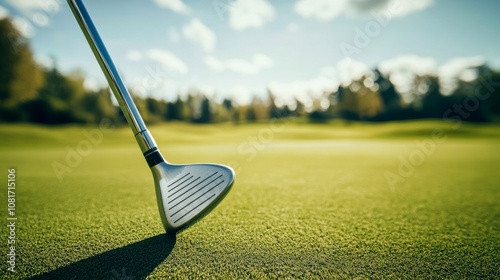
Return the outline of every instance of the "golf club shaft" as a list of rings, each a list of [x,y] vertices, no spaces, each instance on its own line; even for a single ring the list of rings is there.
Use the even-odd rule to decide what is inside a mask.
[[[128,123],[131,128],[140,147],[145,156],[149,153],[157,149],[155,141],[149,132],[141,116],[134,103],[132,98],[118,72],[90,16],[81,0],[68,0],[68,3],[94,54],[100,66],[106,77],[110,87],[115,96],[122,111]]]

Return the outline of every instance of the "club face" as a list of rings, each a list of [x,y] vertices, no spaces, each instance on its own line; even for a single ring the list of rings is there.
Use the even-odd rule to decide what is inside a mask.
[[[186,228],[202,218],[218,205],[229,191],[233,184],[235,175],[233,170],[226,166],[214,164],[198,164],[174,165],[164,162],[151,167],[154,177],[158,204],[163,224],[168,233],[173,233]]]

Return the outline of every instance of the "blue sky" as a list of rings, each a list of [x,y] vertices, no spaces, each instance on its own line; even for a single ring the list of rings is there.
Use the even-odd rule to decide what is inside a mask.
[[[500,69],[500,16],[500,1],[434,0],[295,0],[281,1],[259,0],[216,0],[198,1],[176,0],[125,0],[119,1],[100,0],[86,0],[86,5],[112,56],[130,88],[137,93],[170,99],[178,93],[193,88],[221,97],[232,96],[241,102],[247,101],[252,94],[264,96],[268,87],[284,100],[293,96],[301,98],[335,88],[341,82],[355,78],[378,65],[387,72],[435,73],[441,76],[467,78],[467,69],[484,62]],[[16,19],[16,25],[29,37],[37,59],[42,63],[50,63],[50,57],[55,58],[58,67],[67,72],[80,68],[88,78],[87,85],[93,87],[105,84],[105,80],[66,2],[62,0],[0,0],[0,17],[10,16]]]

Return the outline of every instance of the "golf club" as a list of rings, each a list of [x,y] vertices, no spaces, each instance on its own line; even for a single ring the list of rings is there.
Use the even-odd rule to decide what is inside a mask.
[[[229,167],[217,164],[186,164],[182,165],[172,164],[166,161],[161,154],[153,138],[140,115],[105,46],[89,14],[81,0],[68,0],[69,5],[92,50],[127,121],[132,130],[140,148],[153,174],[159,211],[165,230],[169,233],[174,233],[191,225],[206,215],[219,204],[229,191],[233,184],[235,176],[234,171]]]

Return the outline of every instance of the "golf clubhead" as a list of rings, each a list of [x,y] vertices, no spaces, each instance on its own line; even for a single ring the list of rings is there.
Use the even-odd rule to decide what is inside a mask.
[[[155,141],[148,130],[106,48],[89,14],[81,0],[67,0],[69,5],[101,68],[117,101],[153,174],[161,219],[167,233],[174,233],[193,224],[208,213],[221,202],[232,186],[235,176],[234,172],[230,167],[214,164],[196,164],[176,165],[168,163],[162,156],[158,149]]]
[[[154,177],[158,204],[162,221],[165,229],[169,233],[177,232],[193,224],[207,214],[219,204],[232,187],[234,180],[234,171],[230,168],[222,165],[212,164],[197,164],[175,165],[163,162],[150,168]]]

